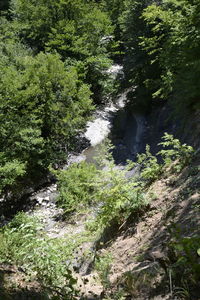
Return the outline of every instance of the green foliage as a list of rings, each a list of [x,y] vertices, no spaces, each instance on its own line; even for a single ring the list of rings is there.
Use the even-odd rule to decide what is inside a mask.
[[[71,165],[66,171],[55,171],[58,179],[59,195],[57,203],[64,209],[65,213],[74,211],[78,211],[84,208],[92,206],[92,210],[95,210],[97,217],[87,224],[89,230],[94,231],[100,230],[100,232],[113,223],[119,226],[124,223],[130,214],[143,210],[148,203],[148,201],[144,195],[145,188],[159,177],[166,168],[171,169],[176,172],[180,172],[183,167],[189,163],[193,153],[192,147],[186,145],[182,145],[178,139],[174,139],[173,136],[166,133],[163,138],[164,140],[161,145],[169,148],[160,150],[157,154],[162,156],[163,162],[159,164],[157,157],[152,155],[150,151],[150,147],[147,144],[146,153],[138,155],[137,163],[128,162],[127,166],[123,169],[116,167],[111,154],[112,145],[107,141],[99,150],[99,156],[95,158],[96,168],[95,165],[84,162]],[[140,170],[140,175],[128,178],[127,171],[139,166]]]
[[[144,180],[153,181],[157,179],[161,173],[161,166],[158,162],[158,161],[157,157],[152,155],[150,151],[150,147],[148,144],[146,147],[146,152],[141,154],[138,154],[137,157],[137,162],[140,166],[142,169],[140,175]]]
[[[23,182],[25,173],[30,180],[44,176],[50,163],[59,163],[65,159],[69,150],[73,148],[73,139],[83,127],[93,107],[91,97],[98,103],[107,100],[108,96],[112,94],[114,90],[113,80],[107,71],[111,63],[108,52],[109,47],[112,42],[103,38],[112,35],[113,29],[109,16],[102,6],[94,1],[79,0],[75,2],[71,0],[47,1],[39,0],[36,4],[35,0],[10,0],[10,6],[9,15],[0,16],[0,121],[2,125],[0,135],[1,153],[0,157],[1,179],[0,191],[14,188],[19,181]],[[7,9],[9,3],[5,2],[2,9]]]
[[[57,177],[58,181],[59,196],[57,200],[58,205],[62,207],[65,213],[68,213],[85,207],[90,205],[95,199],[97,177],[98,175],[96,167],[94,165],[83,162],[78,164],[72,164],[67,170],[63,171],[54,171]]]
[[[148,204],[142,191],[146,186],[156,180],[166,168],[173,168],[173,171],[180,172],[183,167],[189,163],[193,153],[193,148],[184,144],[182,145],[178,139],[174,139],[172,135],[165,133],[163,138],[165,140],[160,144],[168,149],[163,149],[157,153],[157,156],[153,156],[150,151],[150,147],[147,145],[145,153],[138,155],[137,163],[129,162],[124,169],[117,168],[114,163],[111,153],[112,146],[108,141],[99,150],[99,156],[95,159],[98,170],[94,165],[85,163],[78,164],[74,164],[64,171],[56,172],[58,180],[59,192],[58,204],[67,212],[78,210],[82,207],[88,206],[92,204],[97,210],[97,215],[95,220],[88,225],[91,231],[98,229],[102,230],[114,221],[121,225],[131,213],[140,210]],[[140,175],[129,178],[127,176],[127,171],[138,166],[140,167]],[[158,154],[162,156],[163,162],[159,164],[157,158]]]
[[[47,2],[42,0],[36,2],[32,0],[25,1],[23,0],[14,0],[12,3],[13,16],[20,24],[22,34],[33,46],[44,49],[46,45],[49,49],[56,49],[64,57],[71,56],[86,56],[98,53],[95,51],[102,51],[98,48],[98,44],[102,36],[109,35],[112,29],[107,15],[99,9],[97,5],[93,2],[88,3],[83,0],[79,0],[75,2],[71,0],[58,1],[56,2],[51,0]]]
[[[111,65],[111,60],[106,57],[103,55],[100,55],[96,56],[91,56],[86,59],[85,63],[85,67],[87,71],[86,74],[86,81],[90,83],[91,85],[91,89],[93,93],[93,97],[96,103],[106,102],[108,96],[111,96],[114,91],[114,81],[111,76],[107,71],[108,69]]]
[[[0,17],[0,52],[1,56],[0,63],[1,68],[7,66],[12,65],[17,66],[18,64],[19,59],[25,56],[33,54],[32,53],[32,51],[22,44],[19,37],[18,37],[16,33],[17,31],[17,26],[15,22],[10,22],[4,17]]]
[[[16,160],[15,160],[8,162],[8,161],[3,165],[0,164],[0,179],[1,177],[0,186],[0,193],[3,191],[4,187],[8,186],[12,186],[16,181],[18,178],[23,176],[26,172],[26,164]]]
[[[183,238],[173,243],[173,247],[176,254],[177,261],[174,265],[175,268],[178,267],[182,269],[186,267],[184,273],[188,272],[187,273],[195,277],[194,278],[194,279],[197,283],[200,278],[200,267],[198,261],[198,253],[200,245],[200,238],[198,237],[194,237],[190,238]],[[190,272],[190,270],[192,270],[192,275]]]
[[[157,91],[153,96],[159,96],[166,99],[173,92],[174,96],[173,99],[176,112],[180,112],[185,113],[189,110],[198,108],[199,90],[199,54],[199,34],[200,28],[198,20],[199,12],[199,3],[196,1],[193,2],[186,0],[181,1],[169,0],[167,1],[162,1],[160,5],[154,4],[145,9],[143,15],[144,19],[151,27],[152,38],[144,37],[142,38],[144,47],[149,55],[156,53],[156,59],[160,66],[161,71],[160,78],[160,82]]]
[[[124,59],[126,79],[136,87],[131,99],[134,104],[137,100],[137,106],[144,108],[148,106],[152,101],[156,102],[170,99],[174,107],[175,115],[182,114],[184,118],[192,111],[198,110],[200,106],[199,96],[199,74],[200,70],[199,55],[199,34],[200,30],[199,17],[199,2],[186,0],[181,1],[171,0],[153,1],[125,0],[125,10],[121,17],[121,27],[124,33],[123,38],[125,45],[125,61]]]
[[[112,220],[115,220],[119,225],[123,223],[130,214],[132,212],[139,210],[147,204],[145,200],[144,196],[140,188],[134,178],[130,179],[126,178],[126,170],[119,170],[111,166],[106,170],[102,170],[100,185],[96,198],[100,205],[99,212],[96,219],[94,224],[94,228],[98,227],[102,229],[106,227],[110,224]]]
[[[179,173],[183,168],[184,167],[189,164],[190,160],[191,162],[192,154],[194,153],[194,149],[192,147],[185,144],[181,144],[179,140],[174,138],[173,135],[171,135],[167,133],[165,133],[162,139],[165,140],[159,144],[164,148],[168,148],[167,149],[163,149],[157,153],[159,154],[157,155],[161,155],[164,162],[164,166],[166,167],[171,166],[172,162],[176,162],[174,166],[173,165],[173,170],[175,170]]]
[[[100,42],[101,38],[106,35],[110,34],[112,29],[108,18],[106,14],[93,5],[93,9],[91,14],[91,7],[89,8],[85,3],[84,6],[76,6],[80,10],[79,14],[79,18],[76,17],[67,19],[66,18],[59,20],[57,24],[54,25],[49,33],[48,41],[46,44],[48,50],[57,50],[64,58],[68,56],[77,58],[78,59],[83,59],[92,55],[94,56],[105,52],[105,48],[103,46]],[[71,2],[76,5],[78,3]]]
[[[162,149],[154,156],[151,154],[149,145],[146,146],[146,152],[141,154],[137,154],[137,162],[133,165],[139,165],[141,169],[139,179],[143,184],[148,184],[156,180],[163,172],[167,168],[176,173],[180,172],[185,166],[189,164],[193,156],[194,150],[191,146],[185,144],[181,144],[179,140],[174,138],[174,137],[166,132],[162,138],[163,142],[160,143],[163,149]],[[160,155],[162,159],[162,163],[158,163],[158,158]]]
[[[172,239],[169,245],[169,249],[172,256],[172,264],[170,267],[172,271],[172,276],[175,283],[177,287],[175,290],[175,294],[180,296],[184,296],[189,299],[195,295],[197,289],[198,292],[199,281],[200,279],[199,251],[200,245],[200,239],[198,236],[188,237],[181,237],[181,233],[179,228],[175,227],[172,231]]]
[[[129,100],[136,108],[144,111],[148,110],[151,103],[152,95],[156,90],[156,82],[158,79],[160,74],[158,62],[154,61],[154,56],[150,57],[141,44],[141,36],[146,36],[150,38],[152,34],[151,35],[150,27],[141,17],[143,11],[149,3],[149,0],[142,1],[136,0],[134,1],[130,0],[126,0],[125,3],[125,9],[120,19],[121,21],[121,26],[123,33],[123,41],[125,45],[125,55],[124,64],[125,78],[128,85],[132,87],[134,86],[134,90],[129,95]]]
[[[89,61],[91,57],[97,61],[101,66],[108,57],[108,52],[111,42],[102,42],[105,36],[110,36],[113,31],[113,27],[107,13],[101,9],[99,5],[93,1],[79,0],[75,2],[71,0],[48,1],[40,0],[36,2],[32,0],[25,1],[23,0],[13,0],[12,5],[13,19],[16,23],[18,27],[18,32],[22,39],[38,52],[42,51],[54,53],[56,52],[60,54],[63,61],[71,59],[84,64],[85,81],[92,86],[92,92],[101,96],[105,80],[103,72],[97,76],[96,69],[90,68]],[[100,103],[100,98],[93,98]],[[94,76],[97,81],[94,81]]]
[[[104,254],[95,258],[95,268],[98,273],[99,276],[102,284],[104,288],[104,289],[108,289],[110,285],[110,283],[109,276],[113,259],[112,254],[108,252]]]
[[[77,73],[74,67],[65,68],[64,64],[57,54],[47,54],[41,53],[34,57],[26,56],[17,58],[15,65],[7,65],[7,63],[2,62],[0,85],[1,96],[0,101],[1,112],[0,119],[2,126],[0,134],[0,142],[3,160],[3,165],[7,162],[13,161],[13,168],[15,161],[20,161],[24,168],[28,169],[32,172],[39,168],[46,169],[50,163],[61,160],[64,152],[66,153],[70,146],[70,140],[83,125],[86,121],[92,106],[90,97],[91,93],[88,86],[79,81]],[[13,181],[16,176],[17,170],[13,172]]]
[[[112,43],[110,51],[112,55],[113,56],[117,59],[121,59],[123,54],[124,54],[123,37],[123,35],[120,24],[121,22],[121,16],[125,9],[125,0],[102,0],[101,3],[103,10],[105,10],[109,15],[113,25],[114,25],[114,34],[113,38],[115,41],[115,43]]]
[[[122,224],[132,211],[136,211],[147,204],[141,191],[139,183],[133,178],[127,178],[126,173],[130,168],[129,164],[125,170],[116,168],[110,151],[110,142],[108,145],[104,146],[99,150],[100,154],[99,157],[95,158],[98,169],[94,166],[86,163],[74,164],[67,169],[68,170],[57,172],[58,179],[59,193],[58,204],[64,208],[65,212],[69,212],[74,210],[78,210],[83,207],[93,204],[93,207],[96,207],[97,213],[96,219],[92,223],[88,225],[91,230],[101,229],[102,230],[109,225],[111,221],[116,220],[118,224]]]
[[[6,0],[0,3],[0,14],[1,12],[2,11],[7,10],[9,6],[9,0]]]
[[[65,262],[69,251],[68,241],[62,240],[55,240],[47,238],[42,232],[42,227],[35,218],[29,216],[23,213],[19,213],[11,222],[0,230],[0,263],[11,263],[21,267],[29,279],[37,279],[46,290],[53,294],[57,295],[58,299],[73,299],[76,293],[74,287],[76,281],[73,277],[71,272]]]

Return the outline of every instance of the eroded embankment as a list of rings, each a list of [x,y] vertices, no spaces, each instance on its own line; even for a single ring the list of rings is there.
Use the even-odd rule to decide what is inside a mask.
[[[153,299],[187,299],[186,295],[189,293],[191,299],[199,299],[198,280],[195,276],[196,268],[198,273],[199,258],[197,252],[198,248],[191,248],[192,261],[195,267],[190,262],[191,257],[180,248],[185,241],[193,242],[196,238],[200,240],[200,213],[199,209],[200,193],[200,152],[198,151],[189,165],[177,174],[170,168],[165,168],[158,180],[145,188],[144,192],[149,204],[147,208],[129,216],[126,222],[119,228],[110,228],[106,238],[99,243],[89,242],[80,247],[76,254],[81,262],[77,268],[78,287],[80,292],[78,299],[113,299],[121,299],[125,300],[136,299],[140,300]],[[24,299],[30,299],[27,293],[34,295],[39,287],[36,282],[26,283],[23,278],[25,274],[19,268],[8,266],[1,266],[0,273],[4,272],[4,279],[9,281],[10,286],[14,280],[20,288],[27,288],[29,292],[24,292]],[[73,218],[73,224],[68,224],[68,230],[67,235],[74,234],[76,229],[82,230],[87,215],[77,215],[77,218]],[[61,228],[57,228],[53,223],[54,233],[50,227],[49,233],[54,238],[59,238],[63,235]],[[92,249],[92,254],[81,261],[81,256],[88,248]],[[101,262],[97,269],[95,262]],[[23,299],[13,296],[13,299]],[[42,299],[38,292],[38,299]],[[62,224],[66,227],[66,221]]]
[[[106,243],[97,244],[95,240],[87,241],[78,247],[73,262],[78,278],[78,287],[83,296],[78,299],[105,299],[106,295],[112,299],[118,299],[116,295],[121,293],[125,299],[168,299],[176,296],[177,289],[183,288],[175,276],[170,273],[176,263],[174,259],[175,255],[169,246],[175,237],[174,228],[181,228],[180,238],[187,237],[199,236],[199,188],[200,184],[199,171],[199,153],[189,166],[184,169],[179,175],[175,174],[169,169],[164,172],[161,177],[144,191],[149,201],[148,211],[142,211],[132,215],[128,219],[119,229],[115,228],[114,237],[112,231],[109,232],[110,239],[106,239]],[[27,213],[40,218],[49,237],[53,239],[68,238],[85,233],[85,224],[87,220],[93,214],[92,210],[87,214],[75,215],[67,221],[62,221],[63,211],[56,206],[57,187],[55,184],[33,194],[29,200],[34,204]],[[134,134],[134,138],[130,141],[128,136],[122,137],[123,143],[130,142],[131,147],[129,149],[137,151],[136,143],[139,148],[146,124],[143,116],[135,114],[134,127],[128,128],[129,135]],[[21,271],[7,266],[2,269],[14,274],[14,280],[18,280],[19,288],[23,281]],[[95,266],[95,261],[102,258],[102,266],[110,253],[112,258],[107,260],[105,270],[100,268],[100,273]],[[113,118],[113,106],[111,110],[101,115],[104,125]],[[32,289],[35,284],[24,284],[28,289]],[[195,288],[191,299],[197,299]],[[106,278],[102,279],[101,271],[103,275],[106,270]],[[88,250],[92,253],[88,256],[84,256]],[[98,120],[98,126],[94,126],[95,130],[100,128]],[[12,284],[12,276],[8,279]],[[104,133],[108,134],[107,128]]]
[[[197,253],[198,247],[194,248],[193,241],[197,238],[200,242],[200,213],[199,209],[200,197],[200,151],[195,156],[191,164],[185,168],[181,173],[175,174],[169,169],[165,170],[161,177],[147,188],[145,192],[150,204],[146,212],[144,211],[139,214],[131,215],[125,224],[123,224],[115,238],[111,239],[97,251],[96,255],[104,258],[110,253],[112,258],[107,276],[108,285],[103,288],[105,299],[119,299],[118,296],[123,294],[124,299],[136,299],[140,300],[151,299],[187,299],[187,293],[191,299],[199,299],[199,280],[194,276],[200,271],[195,271],[200,261]],[[191,241],[190,248],[185,252],[183,245],[187,241]],[[88,291],[94,290],[89,282],[84,289]]]

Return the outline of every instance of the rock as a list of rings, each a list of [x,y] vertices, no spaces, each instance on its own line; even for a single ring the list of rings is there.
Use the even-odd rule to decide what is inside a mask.
[[[42,204],[43,200],[43,198],[39,197],[37,198],[36,199],[39,204]]]

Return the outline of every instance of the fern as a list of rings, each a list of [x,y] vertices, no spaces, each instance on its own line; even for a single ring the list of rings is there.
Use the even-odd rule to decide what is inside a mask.
[[[161,145],[164,149],[158,152],[158,155],[162,155],[160,156],[162,157],[164,162],[164,166],[168,167],[169,166],[174,162],[176,161],[175,165],[174,165],[173,169],[179,172],[191,161],[192,155],[194,153],[194,149],[190,146],[185,144],[181,144],[179,140],[174,138],[173,135],[171,135],[167,133],[165,133],[163,137],[163,141],[158,145]]]

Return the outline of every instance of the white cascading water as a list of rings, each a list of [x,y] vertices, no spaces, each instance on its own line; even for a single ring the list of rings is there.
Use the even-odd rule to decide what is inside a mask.
[[[57,187],[56,183],[50,186],[34,193],[32,195],[29,199],[29,202],[36,203],[36,207],[31,209],[28,213],[36,216],[40,218],[44,224],[46,232],[50,237],[55,238],[61,237],[67,234],[74,233],[79,233],[85,230],[84,222],[80,221],[77,221],[77,224],[73,225],[67,224],[57,220],[59,215],[62,215],[62,210],[56,206]],[[95,146],[98,152],[98,146],[109,134],[112,128],[113,120],[114,113],[124,109],[126,102],[126,97],[129,90],[127,90],[119,96],[115,103],[111,103],[102,109],[95,112],[94,120],[88,122],[86,127],[85,136],[90,142],[91,146],[78,155],[70,155],[68,165],[74,163],[79,162],[85,160],[89,157],[93,157],[95,153]],[[133,114],[133,118],[135,118],[137,125],[136,137],[131,141],[132,152],[137,152],[138,147],[143,130],[144,122],[141,116]],[[119,72],[123,72],[122,67],[118,65],[113,65],[108,71],[112,76],[116,77]],[[130,136],[133,131],[130,128]],[[134,140],[136,142],[134,145]]]

